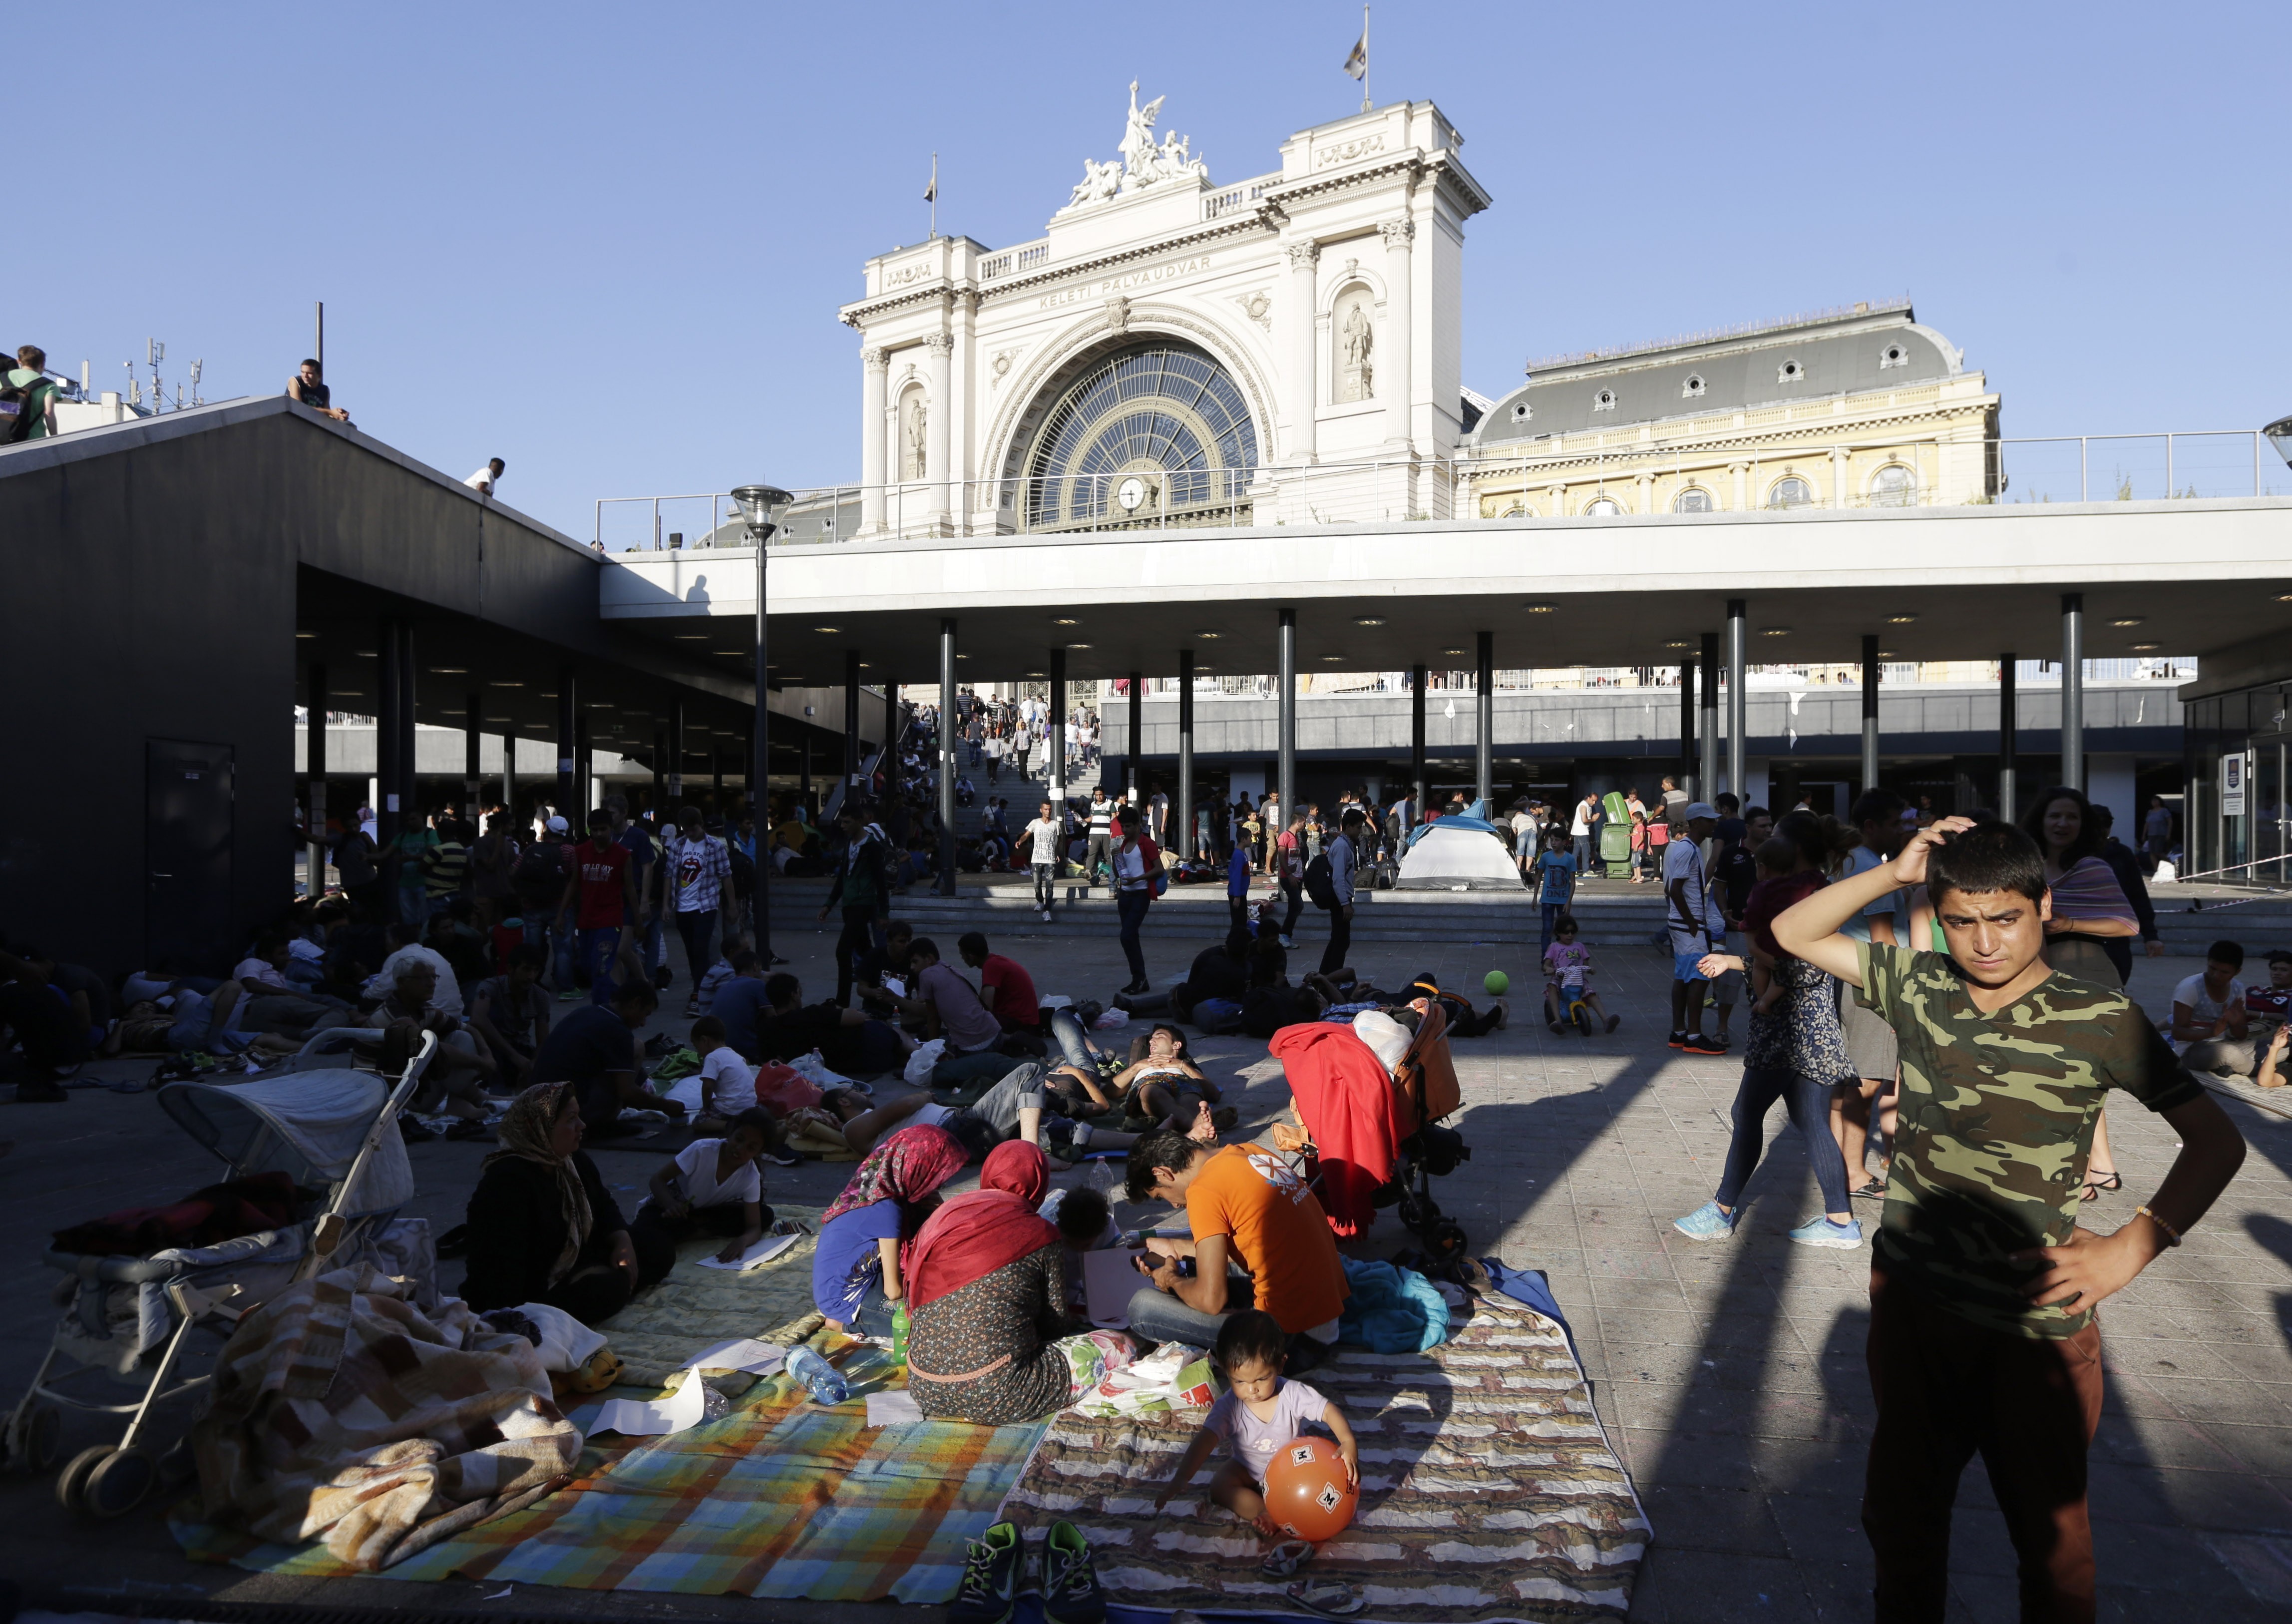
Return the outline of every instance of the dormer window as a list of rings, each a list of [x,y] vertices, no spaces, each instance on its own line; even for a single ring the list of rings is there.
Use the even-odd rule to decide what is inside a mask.
[[[1533,409],[1531,404],[1524,400],[1514,404],[1511,411],[1511,420],[1516,423],[1524,423],[1531,420],[1533,416]]]
[[[1609,412],[1616,410],[1618,403],[1615,392],[1610,389],[1602,389],[1595,393],[1593,408],[1594,412]]]
[[[1707,386],[1705,379],[1699,375],[1691,375],[1684,382],[1683,388],[1683,398],[1691,399],[1702,397],[1706,393]]]
[[[1909,362],[1908,351],[1904,346],[1897,342],[1884,345],[1881,352],[1879,363],[1881,370],[1908,366]]]
[[[1795,359],[1787,360],[1779,367],[1778,375],[1779,383],[1788,385],[1804,382],[1805,373],[1802,363]]]

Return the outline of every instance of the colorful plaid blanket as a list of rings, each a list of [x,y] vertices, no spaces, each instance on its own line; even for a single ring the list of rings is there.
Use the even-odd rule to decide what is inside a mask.
[[[1368,1618],[1401,1624],[1537,1624],[1621,1618],[1650,1531],[1627,1476],[1607,1443],[1580,1369],[1558,1324],[1525,1308],[1499,1310],[1482,1304],[1445,1344],[1423,1353],[1380,1354],[1348,1346],[1303,1380],[1339,1403],[1360,1441],[1362,1495],[1354,1525],[1322,1547],[1305,1571],[1314,1579],[1348,1581],[1364,1591]],[[1070,1410],[1055,1417],[1009,1505],[1029,1539],[1040,1539],[1054,1517],[1073,1519],[1093,1547],[1098,1572],[1112,1600],[1126,1606],[1215,1613],[1298,1612],[1256,1562],[1263,1542],[1204,1493],[1214,1462],[1158,1517],[1152,1501],[1200,1420],[1200,1411],[1093,1421]]]
[[[854,1402],[819,1410],[783,1376],[759,1384],[728,1417],[666,1437],[627,1442],[607,1435],[609,1455],[591,1450],[574,1482],[525,1509],[479,1524],[385,1571],[387,1579],[512,1581],[588,1589],[723,1594],[833,1601],[947,1602],[958,1588],[964,1542],[990,1524],[1044,1430],[1044,1424],[990,1428],[940,1421],[876,1429],[865,1426],[864,1393],[905,1380],[886,1355],[825,1333],[812,1345],[845,1349],[839,1363],[854,1383]],[[321,1548],[268,1546],[209,1528],[178,1524],[175,1534],[193,1557],[294,1576],[338,1576],[351,1571]]]

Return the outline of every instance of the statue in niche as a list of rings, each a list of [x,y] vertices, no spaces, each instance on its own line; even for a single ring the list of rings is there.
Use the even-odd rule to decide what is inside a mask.
[[[904,440],[901,478],[910,481],[922,481],[926,477],[928,406],[920,391],[908,396],[903,431]]]
[[[1346,296],[1337,328],[1340,356],[1338,399],[1342,401],[1360,401],[1374,398],[1374,361],[1375,335],[1366,292],[1356,290]]]

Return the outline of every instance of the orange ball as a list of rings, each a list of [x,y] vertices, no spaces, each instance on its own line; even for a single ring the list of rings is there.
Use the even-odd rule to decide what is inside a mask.
[[[1358,1491],[1350,1483],[1344,1458],[1335,1442],[1316,1435],[1303,1435],[1278,1448],[1265,1472],[1264,1501],[1273,1520],[1287,1535],[1317,1543],[1332,1539],[1350,1524],[1357,1509]]]

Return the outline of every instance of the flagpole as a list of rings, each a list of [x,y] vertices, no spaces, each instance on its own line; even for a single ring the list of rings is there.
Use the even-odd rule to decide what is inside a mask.
[[[1372,104],[1369,85],[1369,61],[1368,58],[1369,17],[1370,7],[1364,4],[1364,24],[1362,36],[1363,55],[1363,67],[1362,80],[1364,93],[1360,110],[1364,113],[1370,111]]]
[[[936,240],[936,166],[937,155],[935,150],[932,155],[932,181],[930,189],[931,198],[931,238]]]

